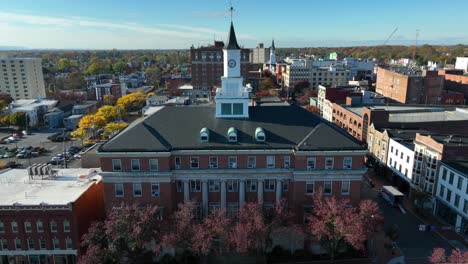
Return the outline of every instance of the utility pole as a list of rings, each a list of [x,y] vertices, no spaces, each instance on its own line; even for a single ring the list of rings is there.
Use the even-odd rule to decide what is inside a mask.
[[[67,158],[65,148],[65,128],[63,128],[62,142],[63,148],[64,164],[64,168],[67,168]]]
[[[416,29],[415,45],[412,56],[412,59],[415,66],[416,64],[416,53],[418,42],[418,38],[420,30],[418,29]]]

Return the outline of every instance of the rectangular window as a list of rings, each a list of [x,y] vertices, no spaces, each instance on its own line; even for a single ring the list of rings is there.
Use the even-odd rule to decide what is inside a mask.
[[[229,202],[228,205],[228,212],[227,210],[228,216],[233,217],[237,216],[239,206],[238,203],[234,202]]]
[[[466,214],[468,214],[468,200],[464,200],[464,205],[463,212]]]
[[[265,189],[264,187],[265,192],[274,192],[275,190],[275,180],[271,179],[266,179],[264,182]]]
[[[307,170],[312,170],[316,169],[316,158],[308,158],[307,161]]]
[[[452,186],[454,179],[454,173],[452,172],[450,172],[449,177],[449,184],[451,184]]]
[[[267,156],[266,158],[267,168],[275,168],[275,156]]]
[[[16,222],[11,222],[11,226],[13,234],[14,233],[18,233],[18,223]]]
[[[35,246],[34,240],[30,238],[28,238],[27,241],[28,245],[28,249],[33,250],[34,250]]]
[[[447,169],[445,168],[443,168],[442,173],[442,179],[445,180],[446,180],[447,173]]]
[[[4,250],[8,250],[8,243],[6,239],[1,239],[0,241],[1,245],[1,249]]]
[[[13,241],[15,241],[15,249],[17,250],[21,250],[22,246],[21,240],[17,238]]]
[[[257,181],[255,180],[247,180],[246,183],[247,192],[256,192],[257,190]]]
[[[399,150],[397,148],[395,151],[395,156],[398,156]]]
[[[350,181],[342,181],[341,186],[341,194],[346,195],[348,195],[350,191]]]
[[[190,160],[190,167],[193,168],[199,168],[199,158],[197,157],[191,157]]]
[[[31,222],[24,222],[24,226],[26,234],[27,233],[31,233],[32,231]]]
[[[286,169],[290,168],[290,156],[283,156],[283,167]]]
[[[410,161],[410,157],[408,155],[406,161],[408,164]]]
[[[451,199],[451,195],[452,193],[450,189],[447,189],[446,197],[446,201],[450,203]]]
[[[212,168],[218,168],[218,157],[210,157],[209,160],[209,167]]]
[[[183,181],[176,181],[176,190],[177,192],[181,192],[185,191],[182,189],[184,189],[183,185],[184,185]]]
[[[233,103],[233,115],[243,115],[243,104],[241,103]]]
[[[46,243],[45,239],[41,238],[39,240],[40,249],[46,249]]]
[[[202,185],[200,180],[192,180],[191,182],[190,180],[191,186],[191,192],[201,192],[201,185]]]
[[[42,233],[44,231],[43,224],[41,221],[38,221],[36,222],[37,232]]]
[[[329,195],[332,193],[332,182],[330,181],[325,181],[324,184],[324,194]]]
[[[284,180],[282,184],[283,190],[283,192],[288,192],[289,188],[289,180]]]
[[[343,160],[343,169],[351,169],[352,167],[352,157],[345,157]]]
[[[67,237],[65,241],[66,241],[66,248],[68,249],[72,249],[73,247],[72,243],[72,239],[68,237]]]
[[[249,156],[248,159],[248,168],[256,168],[256,157],[254,156]]]
[[[141,183],[134,183],[133,186],[133,196],[136,197],[141,197],[142,195],[142,187]]]
[[[457,185],[457,189],[460,190],[462,189],[463,182],[463,178],[462,177],[458,177]]]
[[[0,221],[0,233],[4,233],[5,232],[5,228],[4,223]]]
[[[231,168],[237,168],[237,157],[228,157],[228,167]]]
[[[334,158],[330,157],[327,157],[325,160],[325,170],[332,170],[334,165]]]
[[[60,247],[59,239],[58,238],[54,238],[53,241],[53,249],[59,249]]]
[[[159,197],[160,195],[160,185],[157,183],[152,183],[151,186],[151,193],[153,197]]]
[[[56,232],[58,231],[57,224],[56,222],[52,221],[51,223],[50,221],[50,226],[51,232],[55,233]]]
[[[113,172],[114,171],[122,171],[121,160],[119,159],[112,159]]]
[[[124,195],[124,187],[122,183],[115,183],[115,196],[118,197],[123,197]]]
[[[460,196],[457,194],[455,194],[454,206],[458,209],[460,200]]]
[[[307,182],[306,185],[306,194],[313,194],[314,192],[314,182]]]
[[[393,153],[393,146],[391,146],[391,153]]]
[[[220,209],[220,203],[218,202],[210,202],[209,205],[209,211],[211,212],[215,210]]]
[[[149,167],[150,171],[158,171],[159,169],[158,159],[150,159],[149,162]]]
[[[232,115],[232,105],[229,103],[222,103],[221,106],[221,114],[224,115]]]
[[[175,165],[175,169],[180,169],[181,167],[181,158],[179,157],[175,157],[174,161]]]
[[[132,159],[131,162],[131,170],[134,171],[140,171],[140,160],[138,159]]]
[[[70,232],[70,222],[68,221],[63,221],[63,226],[64,232]]]
[[[228,192],[238,192],[238,180],[227,180],[227,186]]]
[[[220,182],[217,180],[209,180],[208,182],[209,188],[209,192],[219,192],[220,190]]]
[[[390,167],[392,163],[392,158],[390,156],[389,161]]]
[[[445,187],[446,186],[441,185],[439,191],[439,195],[442,199],[444,197]]]

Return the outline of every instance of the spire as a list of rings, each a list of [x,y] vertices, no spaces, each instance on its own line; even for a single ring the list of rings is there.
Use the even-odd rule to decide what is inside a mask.
[[[228,38],[228,42],[225,46],[224,48],[227,49],[240,49],[240,46],[238,45],[234,29],[233,22],[231,21],[230,31],[229,34]]]
[[[272,41],[271,49],[275,49],[274,40],[273,38]]]

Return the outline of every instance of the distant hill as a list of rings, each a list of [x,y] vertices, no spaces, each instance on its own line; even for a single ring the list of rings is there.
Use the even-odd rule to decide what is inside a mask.
[[[1,46],[0,44],[0,51],[8,51],[21,50],[25,50],[29,48],[18,46]]]

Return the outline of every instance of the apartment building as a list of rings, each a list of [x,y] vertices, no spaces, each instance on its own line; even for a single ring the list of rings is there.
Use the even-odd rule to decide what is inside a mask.
[[[270,56],[270,48],[266,47],[265,47],[263,43],[259,43],[256,48],[251,49],[250,54],[250,63],[255,64],[260,64],[262,65],[269,62]]]
[[[41,62],[41,58],[0,58],[0,92],[10,94],[14,100],[25,99],[31,99],[46,98],[46,90],[45,88]]]
[[[104,216],[103,185],[100,177],[95,173],[89,173],[89,169],[62,169],[57,171],[43,167],[36,167],[36,169],[18,169],[4,170],[0,172],[0,216],[0,263],[76,263],[78,254],[82,251],[81,242],[84,235],[93,221],[102,220]]]
[[[436,203],[434,210],[434,215],[438,216],[445,222],[455,227],[455,231],[466,238],[468,235],[468,160],[463,161],[444,161],[440,162],[440,166],[438,171],[439,179],[437,185],[437,189],[435,193]]]

